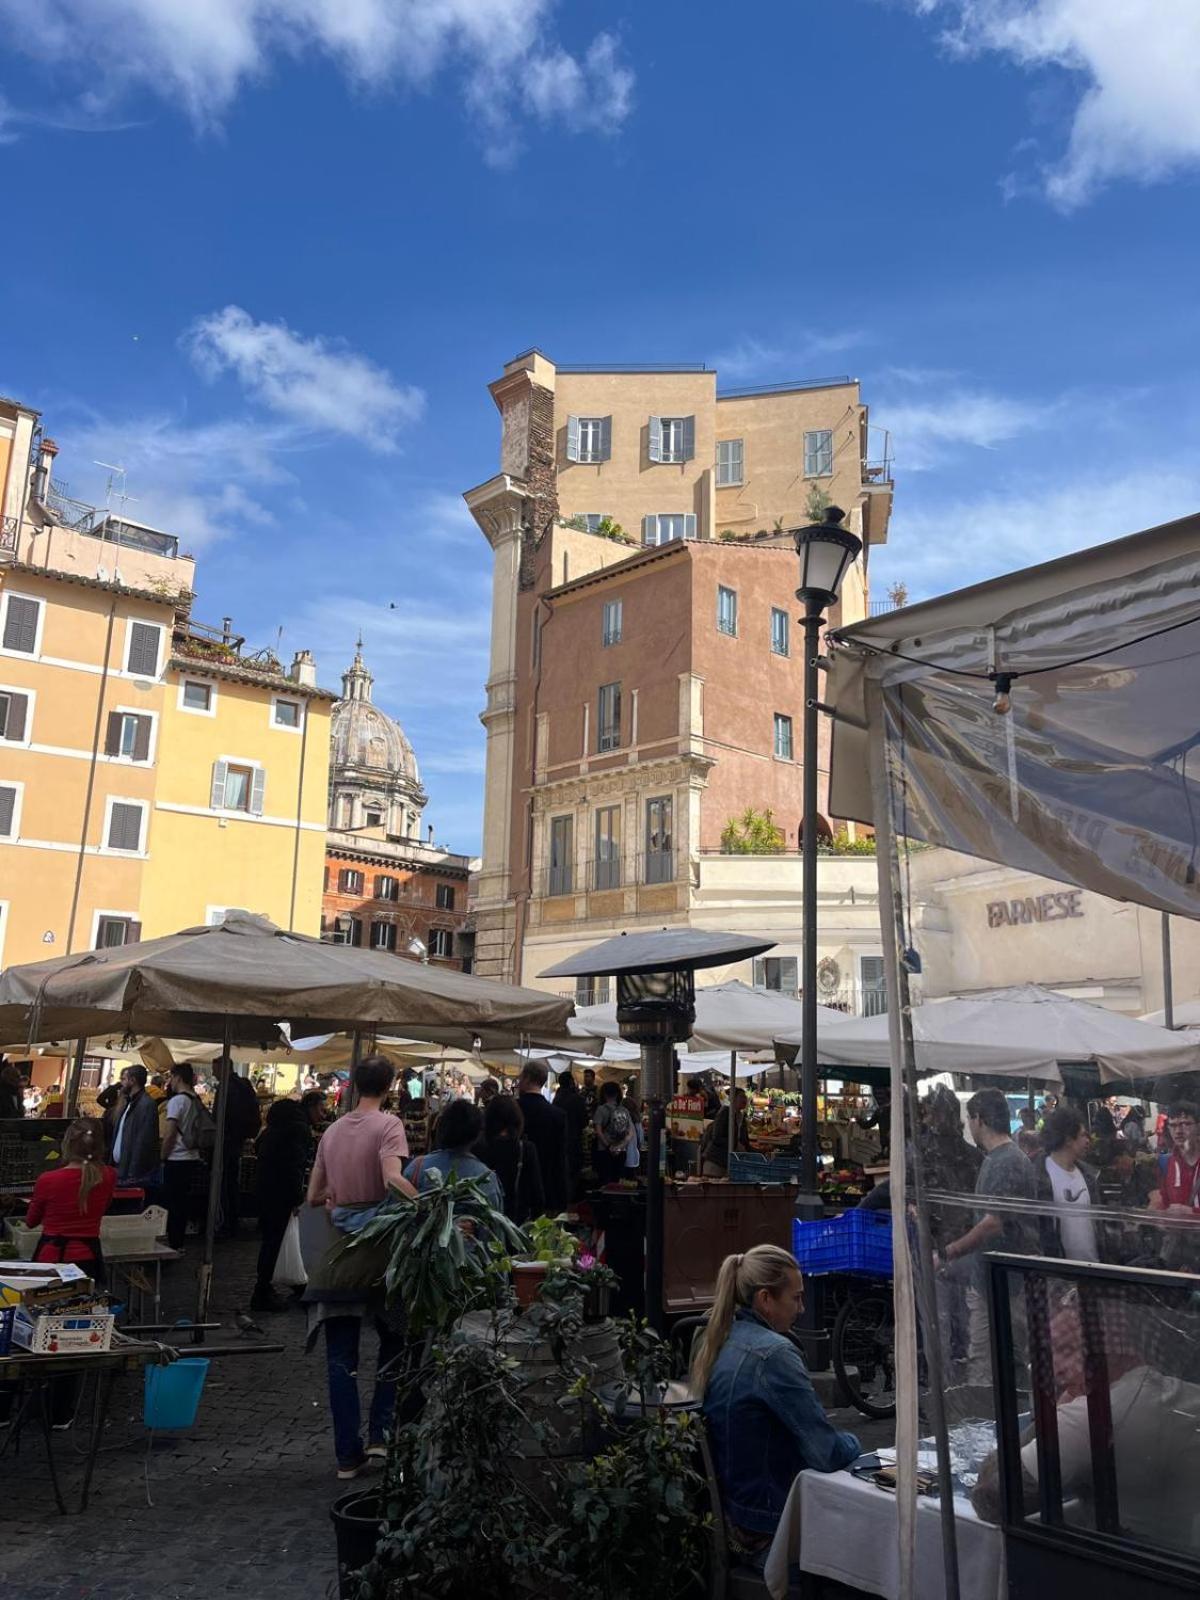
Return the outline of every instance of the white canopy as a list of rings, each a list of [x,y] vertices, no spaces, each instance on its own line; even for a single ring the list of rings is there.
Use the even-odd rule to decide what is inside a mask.
[[[696,989],[696,1023],[689,1043],[691,1051],[754,1051],[773,1048],[774,1040],[790,1033],[798,1037],[802,1022],[802,1002],[774,992],[758,990],[736,980]],[[614,1002],[603,1005],[579,1008],[567,1024],[572,1033],[599,1035],[611,1039],[619,1037]],[[818,1025],[823,1031],[845,1023],[846,1013],[818,1006]]]
[[[1174,1005],[1172,1009],[1172,1023],[1174,1028],[1200,1029],[1200,999]],[[1166,1014],[1164,1010],[1158,1010],[1144,1015],[1140,1020],[1145,1023],[1160,1027],[1165,1026]]]
[[[1060,1083],[1062,1063],[1095,1063],[1103,1081],[1118,1081],[1200,1069],[1200,1036],[1157,1028],[1090,1003],[1068,998],[1032,984],[933,1001],[911,1009],[917,1070],[990,1073]],[[819,1035],[821,1063],[848,1066],[887,1066],[890,1061],[888,1017],[845,1019]],[[780,1045],[795,1045],[798,1036],[780,1037]]]

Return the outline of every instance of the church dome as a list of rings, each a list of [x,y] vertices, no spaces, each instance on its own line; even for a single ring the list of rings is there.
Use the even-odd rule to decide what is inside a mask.
[[[362,660],[361,640],[352,665],[343,675],[343,696],[333,709],[331,725],[331,764],[330,769],[331,827],[361,826],[364,817],[382,816],[381,826],[391,833],[413,835],[426,801],[413,748],[399,723],[372,702],[373,676]]]

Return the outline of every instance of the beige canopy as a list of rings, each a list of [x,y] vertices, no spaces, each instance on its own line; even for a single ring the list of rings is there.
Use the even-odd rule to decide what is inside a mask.
[[[263,1045],[263,1056],[271,1054],[276,1024],[287,1021],[294,1035],[383,1028],[393,1035],[471,1047],[476,1039],[501,1046],[524,1041],[556,1045],[564,1038],[573,1003],[543,992],[508,986],[385,953],[366,952],[283,931],[264,918],[232,911],[220,925],[195,927],[161,938],[11,968],[0,977],[0,1044],[72,1039],[115,1032],[177,1038],[220,1039],[230,1018],[234,1042]]]

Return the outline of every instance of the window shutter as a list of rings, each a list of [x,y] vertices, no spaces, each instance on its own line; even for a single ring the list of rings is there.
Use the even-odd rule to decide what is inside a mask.
[[[643,518],[643,544],[648,545],[655,545],[658,541],[658,520],[657,515],[648,515]]]
[[[682,460],[687,461],[693,459],[695,455],[695,421],[694,416],[689,416],[682,419],[683,444],[682,449]]]
[[[0,790],[0,837],[8,837],[12,835],[15,812],[16,789],[10,786],[2,786]]]
[[[649,444],[648,453],[650,462],[661,462],[663,458],[662,451],[662,421],[660,416],[649,416]]]
[[[39,603],[16,595],[9,595],[3,635],[3,648],[28,653],[34,653],[39,609]]]
[[[219,809],[224,808],[226,784],[228,769],[228,763],[223,760],[216,760],[213,765],[210,804],[212,809]]]
[[[254,815],[262,815],[264,807],[266,774],[264,769],[260,767],[254,767],[250,803],[250,813]]]
[[[580,458],[580,418],[575,415],[569,415],[567,423],[567,460],[574,462],[578,462]]]
[[[142,925],[140,921],[131,920],[127,923],[126,934],[126,943],[133,944],[141,941],[142,934]]]
[[[600,460],[605,461],[611,460],[611,429],[612,419],[611,415],[600,418]]]
[[[140,808],[132,805],[115,802],[111,808],[107,844],[110,849],[135,851],[139,848],[142,816]]]
[[[26,730],[28,703],[28,695],[12,693],[8,697],[8,708],[4,726],[0,731],[9,741],[20,741],[24,739]]]
[[[108,716],[105,743],[105,754],[109,756],[115,756],[120,754],[120,746],[123,717],[120,712],[110,712]]]
[[[159,632],[157,627],[145,623],[131,622],[129,634],[127,668],[128,672],[141,676],[155,676],[158,662]]]
[[[695,513],[686,513],[683,518],[684,524],[684,535],[685,539],[695,539],[696,535],[697,519]]]
[[[134,747],[134,759],[140,761],[149,760],[151,725],[151,718],[144,716],[138,716],[136,720],[137,724]]]

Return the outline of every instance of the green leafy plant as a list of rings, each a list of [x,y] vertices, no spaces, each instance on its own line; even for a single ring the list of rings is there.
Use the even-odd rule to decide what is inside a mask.
[[[413,1199],[393,1191],[386,1208],[336,1247],[338,1256],[349,1263],[361,1256],[365,1270],[383,1283],[388,1304],[398,1301],[404,1306],[409,1330],[413,1335],[444,1334],[465,1311],[505,1303],[512,1255],[524,1255],[531,1246],[525,1234],[487,1201],[480,1180],[441,1174],[430,1168],[431,1186]]]
[[[577,1249],[577,1239],[560,1223],[547,1215],[532,1219],[526,1231],[531,1242],[532,1249],[526,1258],[548,1263],[573,1259]]]
[[[848,830],[843,826],[834,833],[832,839],[822,837],[818,841],[818,853],[834,856],[876,856],[876,841],[874,835],[860,836],[851,840]]]
[[[734,542],[738,540],[740,536],[734,529],[726,528],[719,533],[718,539],[723,542]]]
[[[831,495],[818,484],[814,483],[810,486],[805,505],[805,512],[811,522],[819,522],[823,520],[826,511],[832,503]]]
[[[764,855],[781,853],[785,846],[785,836],[774,820],[773,811],[768,807],[760,811],[750,806],[739,817],[730,819],[721,832],[721,851],[727,854],[751,854]]]

